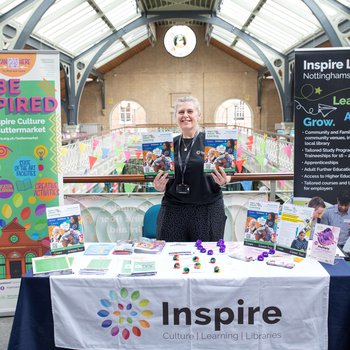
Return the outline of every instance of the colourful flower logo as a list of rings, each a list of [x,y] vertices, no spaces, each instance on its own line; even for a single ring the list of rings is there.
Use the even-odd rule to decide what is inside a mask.
[[[101,326],[103,328],[109,328],[111,336],[116,336],[119,334],[123,339],[127,340],[132,334],[137,337],[140,337],[143,331],[150,328],[150,324],[146,319],[153,316],[153,312],[147,309],[150,302],[148,299],[142,299],[139,291],[135,290],[130,293],[126,288],[122,288],[119,294],[113,290],[109,290],[109,297],[100,300],[100,303],[103,308],[98,311],[97,315],[103,319]]]

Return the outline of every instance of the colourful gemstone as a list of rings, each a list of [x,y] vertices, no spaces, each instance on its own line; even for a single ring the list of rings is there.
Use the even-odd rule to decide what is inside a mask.
[[[195,270],[196,269],[200,269],[201,268],[201,264],[198,262],[197,261],[194,265]]]

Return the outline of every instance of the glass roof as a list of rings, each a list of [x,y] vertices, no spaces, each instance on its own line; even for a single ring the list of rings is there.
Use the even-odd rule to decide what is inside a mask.
[[[288,1],[284,0],[224,0],[220,1],[204,0],[171,1],[166,0],[56,0],[54,4],[46,11],[34,29],[32,36],[40,41],[53,47],[74,58],[97,45],[114,33],[142,16],[142,10],[151,15],[153,11],[162,10],[161,13],[198,9],[207,10],[237,29],[249,35],[254,42],[269,47],[283,54],[287,54],[303,43],[323,33],[323,28],[306,4],[301,0]],[[101,56],[95,66],[97,68],[125,52],[141,42],[148,39],[150,32],[147,25],[143,25],[123,35],[113,43]],[[263,66],[263,62],[256,52],[241,38],[217,25],[211,25],[211,37],[234,50]],[[38,4],[35,0],[25,7],[26,0],[1,0],[0,5],[0,16],[18,7],[24,7],[11,17],[8,24],[18,28],[24,26]],[[350,7],[350,0],[333,0],[328,2],[315,0],[323,12],[330,18],[337,18],[338,22],[349,20],[349,15],[339,10],[338,6]],[[89,52],[88,57],[92,57],[94,53]]]

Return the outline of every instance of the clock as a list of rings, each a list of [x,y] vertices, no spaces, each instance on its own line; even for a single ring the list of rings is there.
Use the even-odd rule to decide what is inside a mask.
[[[181,25],[177,25],[171,27],[166,33],[164,39],[164,45],[166,49],[172,56],[181,58],[189,55],[194,49],[196,45],[196,38],[195,34],[192,29],[187,26]]]
[[[15,234],[12,234],[9,238],[10,242],[13,243],[17,243],[19,241],[19,237]]]

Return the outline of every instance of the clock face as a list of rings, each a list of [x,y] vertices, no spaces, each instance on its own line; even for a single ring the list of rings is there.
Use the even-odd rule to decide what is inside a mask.
[[[174,26],[169,29],[166,33],[164,39],[164,45],[166,49],[169,53],[175,57],[184,57],[189,55],[194,49],[196,45],[196,38],[195,34],[192,29],[187,26],[183,26],[177,25],[179,26]]]
[[[18,242],[19,239],[17,235],[16,234],[12,234],[9,238],[11,243],[14,243]]]

